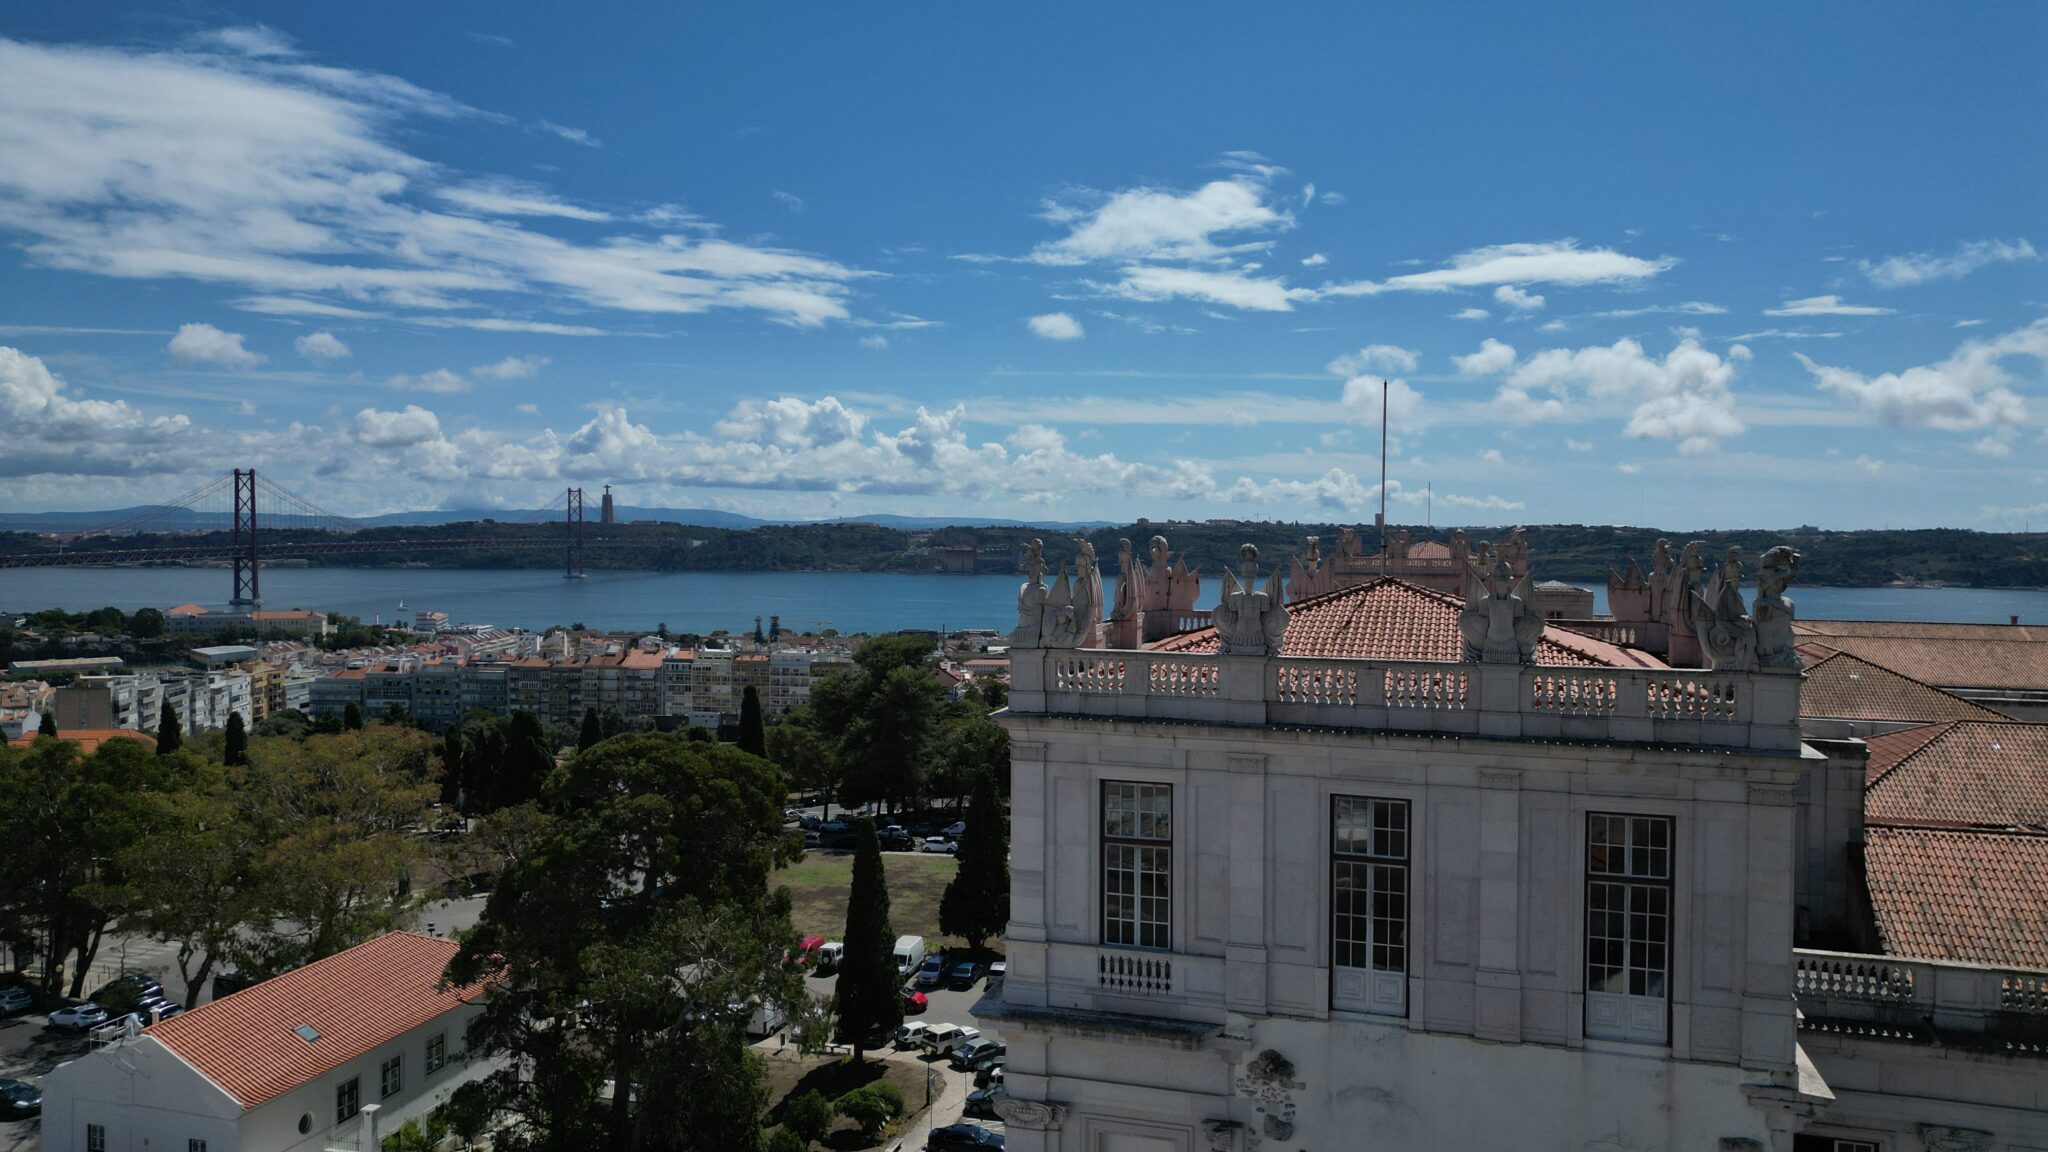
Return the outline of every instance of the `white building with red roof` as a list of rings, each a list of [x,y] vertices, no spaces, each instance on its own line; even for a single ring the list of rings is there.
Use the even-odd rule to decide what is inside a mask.
[[[59,1066],[43,1080],[42,1141],[47,1152],[300,1152],[378,1148],[377,1138],[443,1104],[457,1086],[491,1072],[494,1064],[465,1058],[467,1024],[481,1009],[477,988],[444,987],[441,974],[458,947],[454,941],[393,932],[168,1020]]]

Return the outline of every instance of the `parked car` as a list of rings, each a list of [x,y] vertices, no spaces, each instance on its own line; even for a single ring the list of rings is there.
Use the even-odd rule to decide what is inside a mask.
[[[941,829],[941,835],[956,839],[964,834],[967,828],[965,820],[956,822]]]
[[[10,987],[5,989],[0,989],[0,1015],[14,1015],[25,1011],[32,1006],[34,997],[28,989],[21,987]]]
[[[1006,1057],[999,1057],[991,1062],[982,1066],[976,1071],[973,1083],[976,1088],[995,1086],[1000,1087],[1003,1082]]]
[[[915,851],[918,842],[906,834],[899,832],[893,833],[886,832],[878,834],[878,846],[882,851],[903,852]]]
[[[807,831],[818,831],[824,822],[821,817],[806,815],[800,818],[798,822],[800,827]]]
[[[999,1119],[993,1103],[1002,1095],[1002,1088],[989,1086],[978,1088],[969,1094],[966,1100],[963,1115],[971,1117]]]
[[[892,823],[883,827],[878,831],[878,835],[883,836],[907,836],[909,832],[901,825]]]
[[[920,1014],[927,1010],[929,1002],[925,993],[907,987],[900,990],[900,994],[902,998],[902,1014],[907,1015],[915,1015]]]
[[[957,851],[957,844],[953,841],[942,836],[930,836],[920,842],[918,848],[919,852],[930,853],[953,854]]]
[[[237,972],[218,973],[212,980],[212,999],[217,1000],[230,996],[254,986],[258,983],[255,979]]]
[[[818,830],[822,833],[844,832],[851,831],[852,826],[841,820],[835,819],[833,820],[825,821],[818,826]]]
[[[982,975],[982,965],[978,962],[970,960],[958,963],[952,969],[950,975],[950,986],[957,990],[970,990]]]
[[[48,1018],[49,1027],[56,1030],[82,1032],[108,1022],[110,1015],[104,1007],[91,1000],[54,1011]]]
[[[844,944],[839,941],[827,941],[819,946],[816,952],[816,965],[814,975],[825,976],[836,972],[843,958]]]
[[[979,1029],[946,1023],[932,1025],[926,1034],[921,1046],[926,1054],[936,1056],[948,1054],[960,1044],[979,1037]]]
[[[822,839],[819,833],[813,830],[805,830],[803,833],[803,843],[806,848],[814,848],[821,847],[822,843]]]
[[[970,1041],[964,1042],[954,1049],[950,1062],[957,1069],[964,1071],[974,1071],[984,1064],[992,1064],[997,1058],[1006,1057],[1006,1045],[994,1039],[977,1037]]]
[[[917,971],[914,982],[918,988],[933,989],[940,987],[945,980],[946,959],[943,953],[935,953],[927,956],[922,965]]]
[[[163,989],[161,983],[150,977],[137,973],[130,973],[107,983],[92,993],[88,998],[93,1002],[110,1008],[130,1006],[152,996],[161,996]]]
[[[784,817],[785,823],[799,823],[803,818],[804,814],[801,809],[792,807],[784,809]]]
[[[897,1029],[894,1039],[895,1046],[900,1049],[921,1048],[924,1036],[930,1031],[930,1025],[920,1021],[905,1022]]]
[[[892,957],[899,980],[907,980],[927,960],[927,947],[923,937],[915,935],[904,935],[897,937],[892,950]]]
[[[40,1089],[33,1085],[17,1079],[0,1079],[0,1119],[24,1119],[39,1116],[42,1097]]]
[[[934,834],[936,830],[935,826],[929,822],[916,822],[909,826],[907,830],[910,835],[919,839]]]
[[[1004,1137],[979,1125],[960,1123],[933,1130],[929,1135],[926,1145],[927,1152],[988,1152],[1004,1148]]]
[[[886,1027],[878,1025],[866,1036],[862,1039],[862,1047],[871,1050],[879,1050],[891,1042],[893,1035]],[[842,1020],[835,1025],[833,1037],[835,1043],[849,1045],[854,1041],[853,1035],[846,1030],[846,1022]]]

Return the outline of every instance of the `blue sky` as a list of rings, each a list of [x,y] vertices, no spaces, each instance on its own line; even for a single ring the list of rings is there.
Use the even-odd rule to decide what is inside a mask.
[[[2048,194],[2048,10],[2035,5],[1526,10],[1521,7],[1150,5],[924,7],[203,4],[137,8],[85,3],[0,13],[0,496],[15,508],[107,507],[172,496],[240,462],[337,511],[545,504],[567,485],[613,483],[624,501],[797,517],[864,513],[1369,520],[1378,502],[1379,380],[1393,380],[1389,497],[1395,520],[1445,523],[1614,522],[1670,527],[1939,525],[2003,529],[2048,523]]]

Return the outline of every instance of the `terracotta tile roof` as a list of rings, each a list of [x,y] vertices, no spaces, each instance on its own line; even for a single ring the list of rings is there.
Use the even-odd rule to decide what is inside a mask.
[[[1866,788],[1873,784],[1909,755],[1947,730],[1951,722],[1945,722],[1909,728],[1866,739],[1868,754],[1866,769]]]
[[[1464,605],[1462,599],[1392,577],[1383,577],[1289,605],[1290,616],[1284,639],[1284,653],[1295,656],[1439,662],[1459,661],[1463,644],[1457,621]],[[1630,667],[1664,667],[1656,657],[1552,626],[1547,628],[1538,643],[1536,663],[1546,665]],[[1166,651],[1215,652],[1221,642],[1213,626],[1157,641],[1152,647]]]
[[[297,1087],[424,1024],[473,997],[480,988],[441,989],[442,972],[459,947],[454,941],[401,932],[382,936],[150,1027],[146,1031],[248,1109]],[[320,1037],[309,1043],[295,1029],[309,1025]]]
[[[90,754],[107,741],[118,739],[131,739],[145,741],[154,746],[156,737],[131,729],[121,728],[60,729],[58,739],[78,745],[81,753]]]
[[[2048,724],[1973,721],[1943,724],[1933,736],[1908,749],[1906,740],[1886,745],[1882,752],[1889,762],[1867,784],[1865,803],[1866,821],[1875,824],[1948,824],[2003,828],[2032,828],[2048,832]],[[1871,764],[1878,767],[1879,750],[1873,741]]]
[[[1868,828],[1865,858],[1868,885],[1879,933],[1886,954],[1907,957],[1954,960],[2001,966],[2048,969],[2048,836],[1876,826]]]
[[[2002,714],[1846,652],[1831,651],[1808,664],[1801,696],[1801,715],[1809,717],[1841,719],[1934,722],[1946,720],[2006,720]]]
[[[1795,627],[1804,638],[1835,650],[1846,652],[1931,685],[2048,690],[2048,627],[2024,625],[1982,625],[1868,621],[1821,621],[1800,621]]]

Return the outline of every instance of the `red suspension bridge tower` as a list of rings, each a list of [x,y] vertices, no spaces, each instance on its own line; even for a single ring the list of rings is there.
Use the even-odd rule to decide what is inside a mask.
[[[260,606],[260,571],[258,551],[256,492],[256,471],[252,468],[246,470],[236,469],[233,474],[234,486],[232,527],[233,605],[253,609]]]
[[[576,487],[566,489],[565,510],[566,524],[568,531],[565,579],[583,579],[585,575],[584,552],[584,522],[583,489]]]

